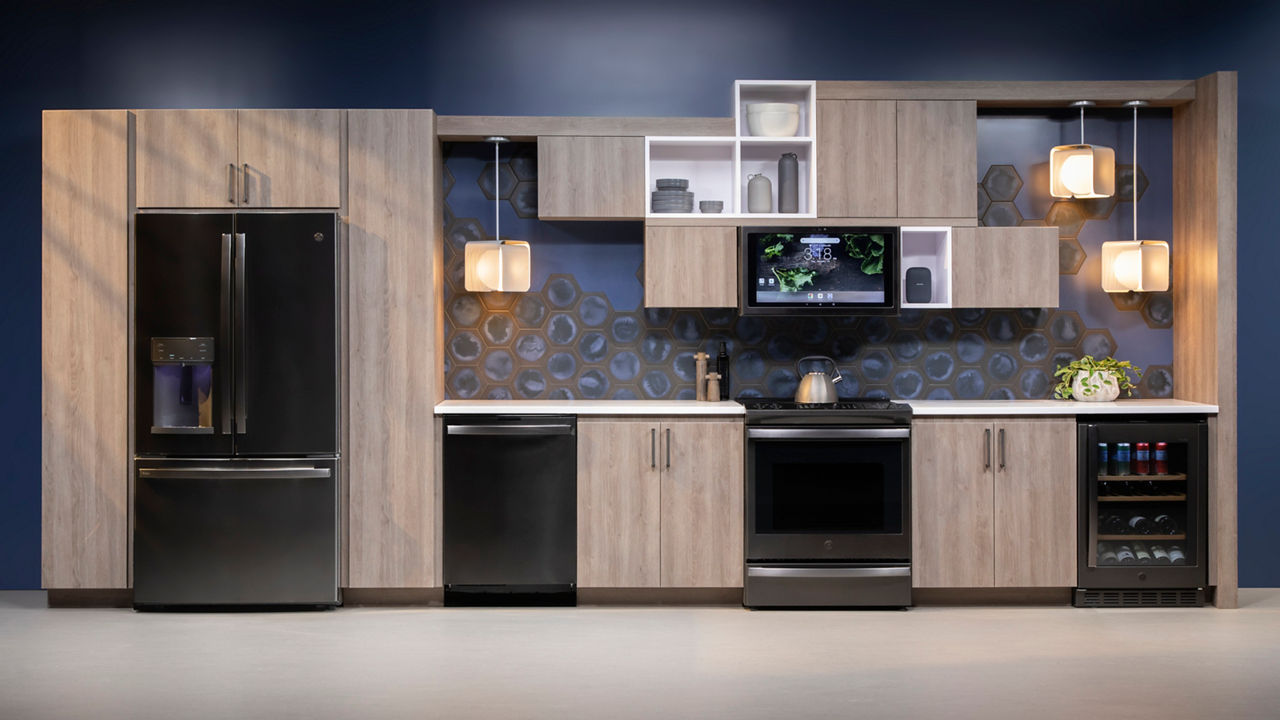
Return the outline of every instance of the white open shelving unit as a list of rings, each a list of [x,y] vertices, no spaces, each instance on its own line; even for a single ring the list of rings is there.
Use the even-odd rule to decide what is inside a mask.
[[[899,277],[900,307],[904,309],[935,309],[952,307],[952,229],[948,227],[901,227],[900,232],[900,264],[898,270]],[[906,271],[912,267],[924,267],[930,270],[932,282],[932,297],[929,303],[909,303],[906,299]]]
[[[725,204],[719,217],[738,219],[748,218],[816,218],[816,83],[812,81],[770,81],[738,80],[734,85],[735,137],[645,137],[646,216],[664,218],[712,218],[718,215],[698,212],[698,202],[717,199]],[[774,210],[778,207],[778,160],[787,152],[795,153],[799,162],[799,213],[746,213],[748,175],[762,172],[772,183]],[[796,137],[758,137],[747,134],[746,106],[756,102],[791,102],[800,105],[800,122]],[[689,190],[694,193],[694,213],[653,213],[650,193],[656,189],[656,180],[662,178],[684,178],[689,180]]]

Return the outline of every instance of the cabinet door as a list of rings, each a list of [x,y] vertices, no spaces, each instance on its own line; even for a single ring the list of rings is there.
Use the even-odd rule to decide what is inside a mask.
[[[1077,578],[1076,423],[1073,418],[999,420],[996,424],[995,502],[995,577],[997,586],[1009,587],[1074,586]]]
[[[661,487],[658,454],[660,423],[656,421],[628,420],[584,420],[578,422],[578,529],[577,533],[578,585],[585,587],[658,587],[661,580]]]
[[[1057,307],[1059,303],[1058,242],[1057,228],[1051,227],[955,227],[953,231],[952,273],[953,285],[953,307],[976,308]]]
[[[897,106],[897,209],[898,217],[921,218],[976,218],[977,147],[976,103],[972,101],[898,101]]]
[[[733,227],[646,227],[644,277],[645,307],[675,307],[688,308],[737,306],[738,271],[737,235]]]
[[[742,422],[737,420],[681,421],[663,422],[659,463],[662,467],[661,516],[661,578],[663,587],[742,587],[743,527],[744,443]]]
[[[237,206],[240,187],[237,146],[237,110],[138,110],[136,114],[136,200],[139,208],[225,208]]]
[[[341,183],[341,143],[343,110],[242,110],[238,112],[239,159],[242,169],[240,204],[246,208],[335,208],[340,205]]]
[[[913,585],[917,587],[993,587],[993,426],[991,422],[947,419],[921,419],[913,422],[912,445],[912,509]]]
[[[823,217],[894,217],[897,212],[897,113],[895,101],[819,101],[817,122],[818,134],[818,216]]]
[[[440,170],[432,110],[354,110],[350,112],[348,273],[349,295],[349,338],[348,460],[349,586],[361,588],[430,587],[438,585],[436,561],[436,446],[432,407],[440,397],[438,373],[440,340],[438,288],[422,278],[440,278],[441,213],[434,203],[422,201],[436,195],[435,186]]]
[[[544,220],[601,219],[643,219],[645,209],[644,164],[644,140],[640,137],[603,137],[546,136],[538,138],[538,164],[539,218]]]
[[[43,114],[42,159],[41,387],[42,557],[42,587],[62,589],[124,588],[128,586],[129,450],[128,418],[129,282],[128,113],[121,111],[48,111]]]

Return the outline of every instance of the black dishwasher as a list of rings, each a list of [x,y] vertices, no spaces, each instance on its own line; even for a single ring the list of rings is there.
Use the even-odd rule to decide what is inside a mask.
[[[575,605],[576,601],[576,417],[553,415],[468,415],[444,417],[442,497],[444,601],[446,605]]]

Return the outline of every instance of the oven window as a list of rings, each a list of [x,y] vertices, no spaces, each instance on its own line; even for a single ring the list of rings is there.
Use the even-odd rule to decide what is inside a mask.
[[[754,449],[755,477],[755,531],[759,533],[895,534],[902,532],[903,522],[902,444],[897,442],[854,442],[758,441]]]

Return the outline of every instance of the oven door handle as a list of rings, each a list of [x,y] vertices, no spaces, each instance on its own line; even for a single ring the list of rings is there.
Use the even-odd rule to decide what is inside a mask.
[[[827,578],[878,577],[909,577],[911,573],[911,567],[830,567],[826,568],[816,567],[747,567],[747,573],[749,577]]]
[[[905,428],[747,428],[747,439],[812,440],[859,439],[906,439],[910,437],[910,428]]]

